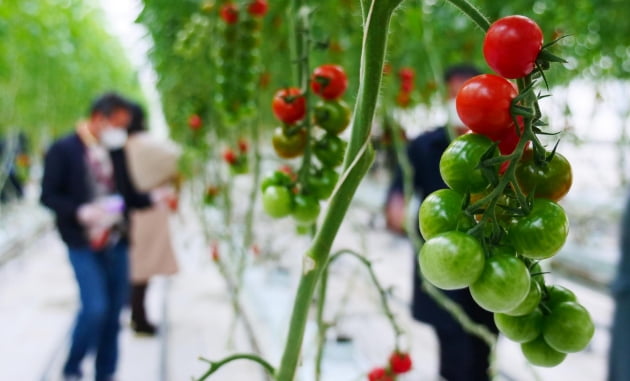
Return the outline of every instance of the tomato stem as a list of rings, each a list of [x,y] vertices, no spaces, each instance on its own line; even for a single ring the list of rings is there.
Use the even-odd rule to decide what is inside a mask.
[[[275,371],[274,367],[258,355],[252,354],[234,354],[223,359],[219,361],[211,361],[202,357],[198,358],[201,360],[210,364],[210,367],[207,372],[202,375],[197,381],[202,381],[207,379],[211,375],[225,365],[233,361],[240,360],[247,360],[255,362],[261,365],[269,375],[274,375]]]
[[[479,9],[472,5],[469,1],[465,0],[446,0],[458,8],[480,27],[483,31],[487,31],[491,24],[489,20],[486,17]]]

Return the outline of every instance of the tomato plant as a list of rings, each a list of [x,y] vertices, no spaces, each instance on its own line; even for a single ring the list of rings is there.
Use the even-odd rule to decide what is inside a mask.
[[[550,313],[544,317],[543,326],[543,336],[546,343],[555,350],[566,353],[577,352],[585,349],[594,334],[595,328],[589,313],[583,306],[576,302],[566,301],[553,306]]]
[[[529,292],[530,288],[530,277],[528,269],[520,259],[512,255],[493,255],[486,259],[483,270],[477,279],[470,286],[470,292],[476,303],[486,310],[493,312],[504,312],[509,311],[517,307],[525,298]]]
[[[530,363],[537,366],[548,367],[553,367],[558,365],[563,362],[566,357],[566,353],[560,352],[554,349],[547,344],[542,335],[539,336],[539,337],[531,341],[523,343],[521,345],[522,352]]]
[[[253,0],[248,6],[248,12],[252,15],[256,17],[261,17],[265,15],[268,10],[268,4],[267,0]]]
[[[423,276],[430,282],[443,289],[455,289],[464,288],[476,281],[483,270],[485,259],[484,251],[479,242],[468,234],[456,231],[451,231],[436,236],[425,242],[420,251],[420,265]]]
[[[197,114],[191,114],[188,120],[188,124],[191,130],[195,131],[199,130],[202,126],[203,125],[201,117]]]
[[[328,199],[332,193],[338,180],[339,176],[335,170],[324,166],[323,168],[313,171],[309,177],[307,177],[305,186],[306,190],[320,200]]]
[[[532,341],[539,337],[542,332],[543,314],[540,309],[534,309],[533,311],[527,314],[519,316],[513,316],[502,313],[494,313],[494,321],[499,331],[509,339],[518,343],[523,343]]]
[[[519,218],[508,227],[508,236],[510,241],[519,254],[532,259],[543,259],[548,258],[556,254],[559,249],[564,245],[568,234],[569,226],[568,220],[564,211],[561,206],[549,200],[543,199],[535,199],[531,210],[528,215]]]
[[[275,116],[281,121],[286,124],[293,124],[303,119],[306,113],[306,101],[300,89],[292,87],[288,88],[282,89],[275,93],[272,103],[272,108]]]
[[[483,158],[496,156],[498,153],[494,147],[492,141],[483,135],[475,134],[465,134],[452,141],[442,155],[440,162],[440,172],[446,184],[452,189],[463,194],[468,193],[475,193],[483,190],[489,185],[489,181],[484,174],[480,165]]]
[[[325,99],[330,100],[337,99],[342,96],[347,88],[348,82],[346,74],[341,66],[332,64],[326,64],[320,66],[315,69],[311,77],[311,88],[314,93]]]
[[[315,142],[313,149],[314,154],[323,166],[332,167],[336,167],[342,164],[346,148],[346,142],[337,136],[332,134],[325,134],[321,139]]]
[[[539,163],[535,160],[535,156],[533,150],[527,150],[517,165],[516,170],[516,178],[520,187],[526,195],[534,191],[535,196],[548,199],[554,201],[558,201],[567,194],[572,184],[572,172],[571,167],[567,159],[559,153],[555,152],[546,160]]]
[[[381,367],[379,367],[372,369],[368,374],[368,381],[394,381],[395,379],[393,375],[387,370],[386,369]]]
[[[276,153],[282,158],[289,159],[297,157],[303,154],[305,148],[307,143],[307,132],[305,128],[299,128],[289,131],[283,127],[277,127],[274,131],[272,138],[273,147]]]
[[[329,101],[323,100],[318,102],[314,109],[314,116],[316,124],[330,134],[339,134],[345,130],[349,124],[351,113],[349,106],[341,100],[335,100]]]
[[[496,139],[503,136],[509,128],[513,128],[513,122],[511,112],[511,102],[517,96],[518,92],[514,85],[504,78],[490,74],[482,74],[466,81],[459,91],[456,97],[456,106],[457,112],[462,122],[474,132]]]
[[[443,189],[434,192],[427,196],[423,201],[420,207],[419,220],[420,231],[424,239],[427,240],[439,234],[454,230],[459,230],[466,231],[472,227],[473,223],[470,217],[465,215],[463,208],[464,204],[464,195],[450,189]]]
[[[412,361],[411,357],[408,353],[395,351],[397,352],[392,353],[389,359],[389,366],[391,370],[394,374],[401,374],[409,372],[412,368]]]
[[[483,52],[486,62],[495,72],[504,77],[512,79],[523,77],[531,73],[535,67],[536,60],[542,48],[543,40],[543,34],[540,28],[534,21],[527,17],[518,15],[514,15],[501,18],[493,23],[487,31],[483,43]]]
[[[228,24],[234,24],[238,22],[239,17],[239,13],[238,8],[235,4],[231,3],[227,3],[222,6],[220,12],[221,18]]]
[[[263,191],[262,200],[263,207],[266,213],[272,217],[277,218],[285,217],[291,213],[293,209],[293,195],[290,189],[284,186],[278,185],[270,185]]]
[[[315,222],[320,212],[320,207],[319,200],[315,197],[311,195],[305,194],[297,194],[294,199],[294,205],[292,214],[295,219],[299,224],[304,225],[309,225]]]

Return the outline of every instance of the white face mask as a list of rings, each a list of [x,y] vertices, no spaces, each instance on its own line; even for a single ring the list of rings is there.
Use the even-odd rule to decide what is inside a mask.
[[[110,126],[105,127],[101,132],[100,136],[100,140],[103,145],[104,146],[109,149],[116,149],[121,148],[124,146],[127,139],[127,132],[125,128]]]

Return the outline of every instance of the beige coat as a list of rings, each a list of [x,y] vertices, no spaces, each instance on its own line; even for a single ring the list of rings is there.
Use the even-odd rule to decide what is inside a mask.
[[[169,220],[170,212],[165,206],[157,206],[142,210],[135,210],[131,212],[131,239],[130,252],[131,280],[135,283],[147,282],[151,276],[158,275],[170,275],[175,273],[178,269],[171,239]]]
[[[177,272],[177,265],[171,239],[169,221],[170,211],[162,202],[152,208],[141,210],[135,210],[131,212],[130,252],[131,280],[135,283],[145,282],[155,275],[169,275]],[[180,152],[179,148],[170,140],[160,140],[145,132],[132,135],[128,140],[125,149],[131,179],[137,189],[143,192],[151,191],[173,180],[177,170],[177,162]]]

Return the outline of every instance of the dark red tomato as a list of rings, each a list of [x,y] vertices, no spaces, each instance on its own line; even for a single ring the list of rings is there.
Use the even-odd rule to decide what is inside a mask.
[[[462,194],[471,193],[479,193],[490,184],[479,167],[482,157],[493,147],[493,142],[485,136],[477,134],[465,134],[452,141],[442,155],[440,162],[440,173],[446,184],[452,189]]]
[[[228,149],[224,150],[223,155],[222,155],[225,162],[229,163],[227,164],[232,164],[236,163],[237,159],[237,157],[235,153],[231,148],[226,148]]]
[[[384,368],[380,367],[371,370],[368,374],[368,381],[393,381],[395,380],[394,376],[389,373],[389,371]]]
[[[401,374],[409,372],[412,368],[412,360],[409,354],[404,352],[395,352],[391,354],[389,359],[389,363],[391,371],[396,374]]]
[[[567,194],[572,184],[572,172],[570,164],[566,158],[556,151],[550,161],[539,164],[538,165],[534,159],[533,149],[525,151],[521,160],[517,165],[516,170],[516,178],[521,189],[526,195],[533,191],[535,192],[535,197],[544,198],[554,201],[558,201]]]
[[[273,98],[272,107],[274,114],[281,122],[288,124],[293,124],[302,119],[303,119],[306,113],[306,104],[304,96],[299,88],[285,88],[287,89],[282,89],[276,92]]]
[[[279,157],[289,159],[297,157],[303,154],[305,148],[307,143],[307,132],[305,128],[300,128],[289,135],[285,133],[285,129],[281,127],[277,127],[274,131],[272,138],[273,147]]]
[[[400,69],[398,74],[401,81],[402,82],[413,82],[415,78],[415,72],[413,68],[405,67]]]
[[[224,5],[223,5],[220,11],[220,15],[223,20],[228,24],[234,24],[238,22],[238,9],[236,5],[232,3],[228,3]]]
[[[542,48],[543,40],[543,35],[541,30],[537,24],[532,20],[524,16],[514,15],[502,18],[493,23],[486,33],[483,45],[483,53],[487,63],[495,72],[504,77],[512,79],[522,77],[531,73],[535,66],[535,62]]]
[[[188,120],[188,124],[191,130],[195,131],[200,129],[202,126],[202,121],[201,117],[197,114],[191,114]]]
[[[248,11],[252,16],[257,17],[261,17],[265,15],[268,9],[268,5],[267,0],[255,0],[250,3],[248,7]]]
[[[569,223],[566,215],[562,207],[552,201],[545,199],[535,199],[530,213],[524,217],[516,218],[513,224],[508,227],[508,237],[518,254],[533,259],[545,259],[551,257],[557,253],[564,244],[568,235]]]
[[[401,82],[401,86],[400,88],[402,92],[404,92],[408,93],[412,91],[414,87],[414,82],[412,81],[403,81],[405,82]]]
[[[329,100],[336,99],[342,96],[347,87],[347,77],[342,67],[338,65],[330,64],[326,64],[320,66],[315,69],[311,77],[311,88],[315,94]]]
[[[509,81],[501,77],[490,74],[484,74],[474,77],[465,82],[459,91],[456,98],[456,106],[457,112],[462,122],[474,132],[486,135],[492,139],[496,140],[504,135],[509,128],[512,128],[513,122],[510,111],[511,103],[518,93],[516,87]]]
[[[242,139],[239,139],[237,144],[240,152],[242,153],[246,153],[248,150],[248,142],[244,138],[240,138]]]

